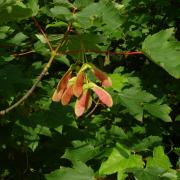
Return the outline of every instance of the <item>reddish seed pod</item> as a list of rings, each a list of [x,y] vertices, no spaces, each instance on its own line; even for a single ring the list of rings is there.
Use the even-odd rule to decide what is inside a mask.
[[[62,96],[61,101],[62,105],[66,105],[69,104],[70,101],[73,95],[73,85],[69,85],[64,92]]]
[[[76,97],[80,97],[82,95],[83,89],[83,85],[85,77],[85,73],[82,71],[78,73],[77,76],[76,80],[75,81],[73,90],[74,94]]]
[[[55,102],[59,102],[60,101],[64,91],[65,90],[61,89],[60,88],[59,93],[56,89],[52,97],[52,100]]]
[[[92,89],[97,95],[102,103],[106,105],[108,107],[112,107],[113,103],[113,102],[112,98],[110,94],[100,87],[95,85]]]
[[[63,93],[67,87],[68,81],[71,77],[72,71],[70,70],[68,70],[60,80],[54,93],[52,97],[52,100],[56,102],[59,102],[61,100]]]
[[[57,88],[58,92],[60,89],[65,89],[67,87],[68,81],[71,77],[72,71],[70,71],[68,70],[61,79],[58,84]]]
[[[75,113],[77,117],[78,117],[82,116],[86,109],[87,111],[89,104],[90,94],[88,90],[87,90],[85,91],[84,91],[82,95],[76,100],[75,109]]]
[[[107,79],[104,79],[102,82],[102,86],[107,87],[111,87],[112,86],[112,82],[110,78],[111,77],[107,77]]]
[[[87,80],[85,84],[86,74],[85,70],[87,69],[91,69],[97,79],[101,81],[101,85],[104,86],[112,86],[112,83],[110,78],[103,72],[99,69],[97,68],[93,65],[86,63],[77,74],[77,76],[75,77],[71,77],[72,73],[72,68],[69,69],[64,75],[59,82],[55,91],[52,97],[53,102],[54,101],[59,102],[61,101],[62,105],[66,105],[70,103],[72,97],[74,94],[77,98],[75,105],[75,113],[77,117],[81,116],[91,107],[92,103],[92,97],[91,97],[89,89],[92,89],[96,94],[101,102],[108,107],[112,107],[113,103],[113,101],[111,95],[102,88],[100,87],[88,80]]]
[[[96,77],[96,78],[100,80],[102,84],[102,86],[108,87],[112,86],[112,82],[110,78],[103,72],[99,69],[97,67],[93,66],[93,71]]]

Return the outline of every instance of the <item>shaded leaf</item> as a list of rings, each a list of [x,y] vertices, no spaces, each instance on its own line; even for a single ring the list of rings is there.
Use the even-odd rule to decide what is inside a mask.
[[[50,9],[50,10],[53,16],[62,19],[60,18],[64,18],[69,19],[72,15],[72,14],[68,8],[60,6],[56,6]]]
[[[8,41],[8,43],[16,44],[17,45],[22,45],[20,44],[28,38],[25,34],[24,34],[21,32],[20,32],[16,34],[13,38]]]
[[[80,162],[76,162],[76,164],[74,164],[73,168],[65,168],[63,167],[58,170],[56,170],[45,176],[47,180],[58,180],[56,179],[63,180],[92,180],[94,174],[92,169],[84,164],[85,163]]]
[[[33,12],[33,14],[31,15],[36,16],[37,12],[38,14],[39,8],[38,1],[40,0],[28,0],[28,4],[27,5]]]
[[[0,4],[0,12],[1,16],[0,20],[0,24],[6,22],[11,21],[15,21],[27,18],[32,16],[32,11],[31,9],[26,7],[22,2],[13,0],[7,0],[9,1],[4,2],[6,1],[1,1]]]
[[[148,103],[144,105],[144,109],[152,115],[156,117],[161,119],[166,122],[171,122],[171,117],[169,115],[171,111],[171,108],[166,104],[161,104],[161,102],[156,102],[152,103]]]
[[[86,162],[92,158],[96,155],[97,151],[92,145],[85,142],[77,141],[72,143],[74,147],[66,149],[65,154],[61,157],[64,158],[68,159],[73,162],[79,161]]]
[[[153,35],[149,35],[145,40],[143,43],[142,48],[144,52],[150,59],[151,60],[163,68],[170,74],[176,78],[180,78],[180,63],[179,59],[180,55],[180,42],[176,41],[178,40],[173,39],[174,29],[175,28],[171,28],[169,29],[163,30]]]
[[[141,121],[143,117],[143,107],[145,103],[151,102],[151,101],[156,99],[153,95],[145,91],[139,90],[141,89],[133,88],[123,90],[120,94],[119,92],[119,102],[127,108],[130,114],[132,114],[136,119]]]

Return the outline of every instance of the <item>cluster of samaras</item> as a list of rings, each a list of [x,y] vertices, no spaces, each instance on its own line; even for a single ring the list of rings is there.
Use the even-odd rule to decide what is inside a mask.
[[[73,95],[77,97],[77,99],[75,105],[75,113],[77,117],[81,116],[91,107],[92,103],[92,92],[94,92],[97,96],[102,104],[107,105],[105,106],[110,107],[114,104],[113,103],[112,99],[109,93],[104,90],[104,89],[88,79],[87,74],[88,71],[91,71],[100,82],[102,87],[108,87],[112,86],[112,83],[110,78],[103,72],[92,64],[88,63],[85,63],[75,75],[73,75],[73,71],[74,69],[72,65],[69,69],[60,80],[55,91],[53,95],[52,100],[56,102],[60,102],[64,105],[70,104],[69,103]]]

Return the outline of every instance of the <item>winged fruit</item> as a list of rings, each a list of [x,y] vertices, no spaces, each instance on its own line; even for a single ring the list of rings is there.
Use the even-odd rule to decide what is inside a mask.
[[[52,100],[57,102],[61,102],[63,106],[69,104],[73,95],[77,97],[77,99],[75,105],[75,113],[77,117],[81,116],[90,108],[92,104],[92,100],[93,96],[90,95],[91,91],[93,91],[98,97],[101,102],[108,107],[112,107],[113,103],[112,96],[101,87],[98,86],[89,79],[88,78],[87,74],[86,74],[89,70],[93,72],[96,77],[101,83],[102,86],[108,86],[106,87],[112,86],[112,83],[110,78],[103,72],[92,64],[88,63],[85,63],[76,74],[76,76],[72,77],[72,70],[75,70],[75,68],[70,68],[64,75],[60,80],[54,93],[52,97]]]
[[[112,82],[110,78],[111,77],[109,77],[103,72],[99,69],[93,65],[92,68],[93,72],[97,79],[101,81],[102,85],[103,86],[107,87],[111,87],[112,86]]]
[[[52,100],[56,102],[59,102],[61,99],[64,92],[67,87],[68,82],[71,77],[72,71],[69,69],[60,80],[54,93],[52,97]]]
[[[74,85],[73,90],[74,94],[76,97],[80,97],[83,91],[83,85],[85,77],[85,73],[83,71],[79,71],[81,72],[78,72]]]
[[[62,96],[61,101],[62,105],[66,105],[69,104],[70,101],[73,95],[73,84],[69,85],[68,85]]]
[[[92,89],[96,94],[102,103],[106,105],[108,107],[112,107],[113,103],[113,102],[112,98],[110,94],[100,87],[96,85],[95,84],[92,88]]]
[[[85,90],[81,96],[76,100],[75,109],[75,113],[77,117],[79,117],[83,115],[86,110],[87,110],[89,106],[90,94],[88,90]]]

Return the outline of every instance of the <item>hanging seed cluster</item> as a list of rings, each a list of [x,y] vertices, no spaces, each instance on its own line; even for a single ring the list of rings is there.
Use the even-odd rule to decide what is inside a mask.
[[[77,99],[75,105],[75,113],[77,117],[79,117],[83,115],[91,107],[93,98],[92,93],[93,92],[96,94],[102,104],[106,105],[107,107],[111,107],[113,104],[112,98],[110,94],[102,88],[104,87],[108,87],[112,86],[112,83],[110,78],[103,72],[95,66],[94,65],[89,63],[85,63],[74,76],[73,72],[75,69],[72,65],[69,69],[60,80],[54,93],[52,97],[52,100],[56,102],[60,102],[63,104],[61,105],[66,105],[70,103],[71,99],[74,95]],[[88,71],[90,71],[94,74],[98,81],[100,81],[100,86],[90,80],[87,75]]]

